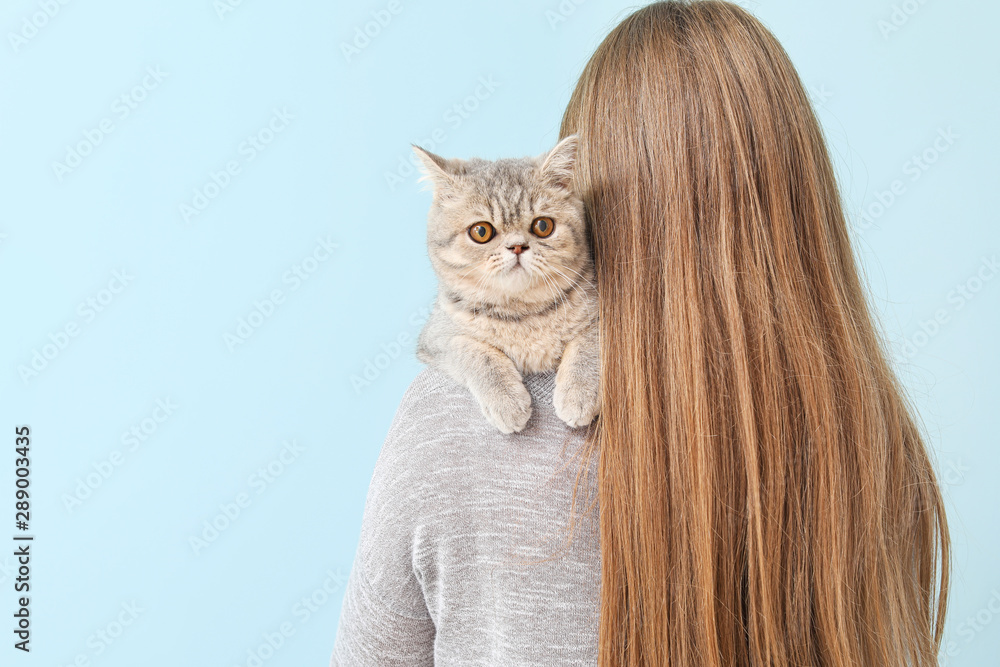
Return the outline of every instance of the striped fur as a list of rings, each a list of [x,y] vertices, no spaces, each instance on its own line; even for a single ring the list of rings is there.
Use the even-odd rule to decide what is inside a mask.
[[[554,403],[557,415],[573,428],[588,425],[599,411],[596,291],[582,203],[571,183],[576,154],[576,137],[567,137],[550,152],[537,158],[448,160],[414,147],[435,193],[428,219],[428,252],[440,284],[434,309],[418,340],[417,357],[425,363],[436,366],[470,389],[490,422],[505,434],[522,430],[531,416],[531,398],[523,384],[522,375],[557,369]],[[486,221],[496,230],[493,238],[480,245],[469,236],[470,226]],[[554,231],[545,238],[531,233],[532,222],[541,216],[554,220]]]

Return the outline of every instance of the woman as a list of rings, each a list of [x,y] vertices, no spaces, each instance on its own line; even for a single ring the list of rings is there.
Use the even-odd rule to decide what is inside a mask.
[[[580,136],[576,183],[587,205],[600,298],[602,412],[587,434],[565,431],[548,408],[519,436],[490,435],[470,397],[438,373],[423,372],[405,397],[376,469],[338,636],[333,664],[562,664],[719,666],[936,665],[948,589],[949,545],[944,509],[925,443],[886,357],[859,281],[831,163],[806,94],[784,50],[761,24],[734,4],[707,2],[658,2],[632,14],[610,33],[589,62],[566,110],[560,134]],[[548,406],[552,376],[527,377],[535,406]],[[599,516],[590,505],[570,516],[577,486],[598,496]],[[560,527],[576,527],[560,549]],[[586,475],[567,473],[572,459]]]

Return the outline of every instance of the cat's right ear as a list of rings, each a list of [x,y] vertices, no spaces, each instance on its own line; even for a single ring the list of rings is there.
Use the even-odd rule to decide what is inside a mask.
[[[418,146],[412,145],[414,152],[421,164],[421,170],[423,174],[419,181],[429,181],[432,185],[435,195],[445,197],[452,195],[457,188],[456,174],[460,171],[461,162],[457,160],[449,160],[425,150]]]

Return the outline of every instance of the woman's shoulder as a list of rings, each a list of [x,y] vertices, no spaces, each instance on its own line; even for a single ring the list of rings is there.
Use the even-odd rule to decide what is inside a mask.
[[[447,405],[464,404],[475,401],[467,389],[441,370],[431,366],[427,366],[412,380],[404,393],[397,411],[397,419],[403,414],[410,412],[421,413],[432,413],[447,412]]]
[[[405,432],[412,437],[423,433],[438,439],[442,436],[460,438],[478,438],[485,436],[493,437],[502,435],[488,423],[477,400],[467,388],[442,371],[432,366],[423,369],[412,381],[403,395],[392,424],[391,430]],[[532,428],[532,424],[538,426],[550,421],[554,414],[551,403],[554,386],[555,371],[529,375],[524,378],[525,385],[532,397],[533,416],[527,428],[519,435],[526,436],[539,429]]]
[[[410,526],[422,526],[431,533],[450,534],[486,524],[488,516],[536,506],[543,515],[556,490],[569,492],[584,448],[585,429],[572,429],[556,416],[552,401],[555,379],[555,371],[524,376],[524,383],[532,397],[532,415],[523,431],[505,435],[488,422],[471,391],[436,368],[426,368],[415,377],[404,394],[376,464],[370,491],[372,503],[382,506],[377,513],[387,521],[389,516]],[[451,525],[457,520],[462,526]]]
[[[519,433],[507,434],[501,433],[487,421],[477,400],[468,388],[434,367],[427,367],[413,379],[403,396],[391,424],[377,464],[377,475],[413,481],[424,478],[423,487],[432,476],[436,483],[446,483],[448,475],[441,473],[447,470],[462,475],[482,475],[485,467],[495,471],[498,457],[505,459],[522,451],[541,454],[565,439],[569,429],[555,416],[552,398],[555,372],[528,375],[524,379],[526,387],[532,395],[533,413],[525,429]]]
[[[447,453],[467,441],[474,441],[479,422],[485,423],[475,399],[467,389],[442,371],[432,367],[426,367],[411,382],[405,391],[397,408],[378,458],[375,473],[376,478],[416,481],[427,476]]]

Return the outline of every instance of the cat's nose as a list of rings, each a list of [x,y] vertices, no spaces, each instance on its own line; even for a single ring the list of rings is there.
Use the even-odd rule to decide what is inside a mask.
[[[526,244],[518,244],[507,247],[516,255],[519,255],[530,247]]]

